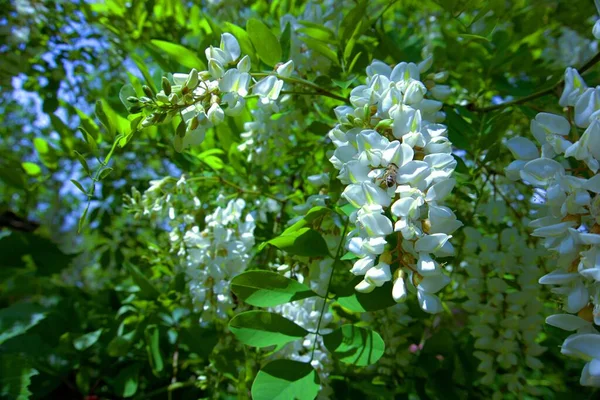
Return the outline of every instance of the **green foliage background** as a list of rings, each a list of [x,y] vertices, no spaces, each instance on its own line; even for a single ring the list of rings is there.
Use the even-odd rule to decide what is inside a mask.
[[[346,216],[335,205],[342,189],[328,161],[326,133],[335,123],[334,107],[347,96],[373,58],[392,64],[402,61],[420,62],[422,48],[427,45],[434,57],[434,65],[449,72],[448,83],[455,91],[444,107],[453,145],[463,151],[452,205],[461,221],[488,234],[493,230],[476,207],[491,198],[484,182],[495,179],[512,158],[501,142],[508,135],[528,134],[529,121],[539,111],[559,111],[556,98],[565,66],[543,57],[565,27],[590,38],[596,10],[592,1],[573,0],[430,0],[333,2],[336,12],[345,16],[334,28],[305,23],[304,44],[333,62],[328,75],[309,72],[302,78],[315,84],[313,96],[298,95],[295,103],[310,129],[296,133],[297,144],[267,167],[246,162],[237,148],[249,112],[210,131],[201,146],[179,154],[172,145],[176,125],[168,124],[140,131],[118,96],[123,85],[130,84],[141,94],[143,84],[156,89],[165,73],[205,68],[204,48],[218,44],[222,32],[232,32],[255,63],[266,71],[289,56],[289,33],[280,21],[285,14],[301,16],[307,4],[295,0],[203,2],[202,6],[180,0],[108,0],[104,2],[21,1],[3,4],[1,17],[0,102],[0,210],[41,224],[34,232],[16,232],[3,218],[0,244],[0,397],[8,399],[115,399],[271,398],[275,392],[289,390],[302,398],[314,398],[314,371],[287,360],[260,370],[273,348],[259,349],[305,336],[293,326],[284,338],[265,334],[265,325],[252,328],[235,322],[217,320],[213,326],[201,327],[190,303],[184,276],[176,271],[176,256],[168,251],[168,233],[124,210],[123,198],[134,187],[144,190],[151,179],[183,173],[201,179],[196,188],[208,204],[221,192],[250,199],[283,198],[281,215],[256,228],[256,243],[271,241],[269,246],[255,255],[252,270],[263,270],[276,248],[297,256],[312,258],[327,256],[327,246],[314,246],[315,241],[281,236],[287,221],[299,215],[291,209],[318,191],[305,184],[307,175],[332,171],[329,206],[336,211],[319,217],[337,221]],[[411,363],[384,375],[385,357],[372,367],[370,357],[344,360],[348,352],[371,344],[371,351],[382,354],[380,330],[389,294],[366,298],[344,290],[351,278],[344,264],[333,278],[336,318],[345,324],[325,342],[336,363],[332,381],[335,398],[484,399],[503,389],[474,384],[479,377],[472,339],[460,312],[431,317],[409,302],[413,322],[406,329],[407,344],[420,342],[422,349],[408,357]],[[567,334],[546,326],[539,342],[548,348],[542,359],[545,368],[527,378],[544,399],[597,398],[599,392],[578,386],[580,363],[561,357],[559,345]],[[260,321],[284,329],[278,315],[258,309],[309,296],[307,287],[298,287],[285,294],[259,293],[244,297],[247,275],[234,282],[234,291],[261,316]],[[458,308],[465,295],[460,285],[445,290],[444,302]],[[275,371],[289,371],[296,387],[281,387]],[[599,82],[598,69],[589,64],[585,77],[588,82]],[[506,107],[493,104],[532,95],[532,100]],[[359,323],[362,311],[376,316],[367,328]],[[504,194],[519,206],[518,192],[530,189],[516,186],[514,192]],[[257,346],[250,329],[258,329],[262,342]],[[513,208],[506,222],[528,206]],[[502,393],[503,398],[527,398],[517,393]],[[544,299],[549,309],[557,307],[550,295]],[[278,177],[268,173],[275,168],[282,170]],[[311,218],[307,227],[319,228]]]

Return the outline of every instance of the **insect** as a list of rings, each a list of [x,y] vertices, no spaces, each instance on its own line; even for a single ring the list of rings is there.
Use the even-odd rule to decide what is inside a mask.
[[[398,170],[398,168],[396,164],[392,163],[390,163],[387,167],[382,178],[382,187],[384,183],[388,188],[389,188],[393,187],[396,183],[396,178]]]

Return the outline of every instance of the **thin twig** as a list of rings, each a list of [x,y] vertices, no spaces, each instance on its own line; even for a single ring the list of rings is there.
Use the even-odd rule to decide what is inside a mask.
[[[225,179],[219,176],[204,177],[200,176],[201,177],[192,177],[187,180],[190,181],[197,181],[212,180],[231,187],[237,190],[238,192],[250,195],[260,196],[264,196],[272,199],[282,203],[286,202],[288,200],[287,198],[283,199],[265,192],[261,192],[257,191],[244,189],[236,184]]]
[[[315,334],[315,338],[311,355],[310,361],[314,360],[314,355],[316,350],[317,340],[316,336],[320,335],[319,333],[320,327],[327,302],[332,280],[335,267],[341,256],[341,251],[344,247],[343,245],[345,241],[346,232],[350,222],[350,219],[348,218],[344,227],[341,237],[340,243],[338,247],[334,261],[332,265],[330,275],[328,281],[326,293],[323,300],[323,305],[319,317]]]
[[[317,94],[332,98],[347,103],[348,99],[344,97],[331,92],[312,82],[299,78],[289,77],[285,77],[277,74],[271,73],[252,73],[252,77],[260,78],[270,76],[274,76],[278,79],[282,80],[289,83],[303,85],[311,88],[315,90]]]
[[[491,106],[482,107],[480,108],[475,106],[470,110],[477,112],[487,112],[497,110],[514,105],[522,104],[527,102],[547,95],[552,93],[562,85],[564,84],[564,77],[551,87],[518,99]],[[581,75],[588,70],[600,61],[600,52],[595,55],[582,66],[578,71]]]

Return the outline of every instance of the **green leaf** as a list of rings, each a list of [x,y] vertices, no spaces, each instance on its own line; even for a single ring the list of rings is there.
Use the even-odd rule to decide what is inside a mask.
[[[354,76],[344,81],[335,79],[332,79],[332,82],[337,86],[343,89],[348,89],[353,82],[357,79],[357,76]]]
[[[184,46],[166,41],[153,39],[151,43],[157,47],[163,52],[182,65],[190,69],[195,68],[198,70],[206,69],[206,64],[197,56],[197,52],[188,49]]]
[[[115,127],[111,122],[104,108],[104,104],[102,100],[97,100],[95,106],[95,112],[96,116],[101,123],[105,128],[109,134],[110,137],[114,137],[115,133]]]
[[[140,364],[133,364],[121,369],[118,375],[112,381],[112,386],[115,392],[118,396],[125,397],[132,397],[138,391]]]
[[[326,243],[322,236],[316,231],[310,228],[305,227],[289,233],[285,233],[273,239],[269,240],[266,244],[270,244],[287,253],[300,256],[317,257],[322,257],[329,256],[329,251]],[[264,248],[264,244],[258,248],[260,249]]]
[[[90,388],[91,383],[94,369],[90,367],[83,366],[78,369],[75,380],[78,389],[83,393],[88,393]]]
[[[88,177],[91,177],[91,171],[88,165],[87,161],[84,156],[80,153],[76,151],[75,150],[75,154],[82,167],[86,173]]]
[[[475,143],[475,138],[477,137],[477,133],[471,124],[469,123],[453,109],[449,109],[446,113],[446,121],[449,131],[448,136],[452,143],[455,147],[469,151],[472,147],[472,144]]]
[[[487,14],[492,10],[492,4],[488,3],[480,10],[477,13],[473,19],[469,24],[468,27],[470,27]]]
[[[357,255],[351,252],[347,252],[339,259],[343,261],[346,260],[353,260],[359,258]]]
[[[0,344],[4,343],[7,340],[23,334],[46,318],[46,310],[39,305],[28,303],[16,303],[6,308],[0,309]]]
[[[134,335],[129,334],[127,335],[114,337],[109,343],[107,347],[107,352],[109,356],[114,357],[119,357],[123,356],[127,354],[132,344],[131,339]]]
[[[56,152],[48,143],[45,139],[39,137],[34,139],[34,146],[42,163],[48,168],[52,170],[56,169],[58,166],[58,162]]]
[[[282,50],[282,60],[288,60],[289,58],[290,53],[291,49],[291,23],[287,22],[283,31],[280,38],[280,42]]]
[[[80,123],[83,128],[87,132],[94,138],[94,140],[98,141],[99,133],[99,128],[97,124],[87,114],[81,110],[73,107],[73,108],[78,115],[80,119]]]
[[[125,263],[125,267],[130,273],[135,283],[140,289],[139,295],[140,294],[142,298],[152,300],[157,299],[160,295],[159,291],[150,281],[137,267],[130,263]]]
[[[50,240],[39,235],[31,233],[13,232],[8,235],[3,236],[0,240],[0,254],[2,254],[1,263],[3,266],[16,267],[21,267],[25,264],[22,260],[24,256],[31,257],[37,268],[36,274],[38,277],[43,276],[48,276],[61,271],[68,266],[75,255],[66,255]]]
[[[321,206],[317,206],[310,209],[304,217],[286,229],[282,234],[289,234],[307,226],[311,224],[319,218],[332,211],[332,210],[326,207]]]
[[[126,84],[120,89],[119,93],[119,97],[122,103],[126,108],[129,112],[129,109],[136,104],[131,102],[127,99],[131,97],[136,97],[137,99],[137,94],[132,84]]]
[[[340,208],[340,209],[343,213],[345,215],[348,217],[350,217],[354,212],[358,210],[359,209],[349,203],[341,207]]]
[[[318,295],[305,285],[297,281],[293,280],[271,271],[248,271],[236,276],[231,280],[231,289],[236,295],[239,298],[248,304],[258,307],[271,307]]]
[[[341,44],[345,47],[346,44],[355,32],[355,28],[360,25],[363,19],[367,18],[366,12],[367,2],[365,1],[359,1],[357,5],[345,15],[342,21],[338,30],[338,36]]]
[[[209,166],[211,168],[217,171],[224,168],[224,161],[219,158],[215,156],[205,156],[200,160]]]
[[[392,306],[396,304],[391,295],[392,291],[392,285],[389,281],[381,287],[375,289],[370,293],[362,293],[358,292],[353,288],[363,279],[360,277],[356,277],[351,281],[349,285],[339,292],[337,300],[338,304],[354,312],[364,312],[381,310]]]
[[[0,357],[0,397],[13,400],[28,400],[33,393],[28,389],[31,382],[31,376],[38,375],[38,371],[31,367],[28,363],[26,359],[19,355],[13,354],[2,354]]]
[[[373,364],[379,360],[384,353],[385,349],[385,343],[379,334],[373,330],[348,324],[337,329],[333,332],[327,335],[323,336],[323,341],[326,348],[337,358],[344,363],[359,366],[365,366]]]
[[[339,62],[336,52],[329,47],[327,43],[308,37],[299,37],[310,49],[315,51],[321,54],[330,60],[338,66]]]
[[[252,18],[247,21],[246,30],[258,55],[263,62],[269,66],[275,66],[281,59],[282,53],[281,46],[278,39],[264,23],[257,19]]]
[[[193,324],[188,327],[181,328],[179,334],[180,342],[189,347],[190,351],[195,353],[204,358],[208,358],[211,354],[213,349],[218,343],[219,334],[214,327],[210,328],[203,328],[196,324]]]
[[[86,220],[89,210],[91,202],[91,201],[92,200],[88,201],[84,210],[78,221],[78,233],[80,233],[81,232]],[[94,189],[92,187],[92,193]]]
[[[129,55],[136,65],[142,74],[144,78],[146,85],[148,85],[152,90],[152,91],[156,93],[156,87],[144,60],[139,55],[135,54],[131,54]]]
[[[363,23],[366,23],[366,21],[359,21],[354,30],[351,36],[345,45],[344,49],[343,58],[346,63],[350,60],[353,51],[357,41],[361,34],[362,30]],[[347,72],[351,72],[350,68]]]
[[[163,358],[160,349],[159,330],[157,325],[150,325],[145,328],[146,348],[147,352],[149,361],[154,374],[154,375],[158,376],[164,367]]]
[[[355,69],[354,68],[356,64],[359,60],[363,52],[358,52],[350,63],[348,67],[348,72],[350,72]]]
[[[53,127],[60,136],[61,138],[61,146],[64,151],[69,154],[72,152],[74,146],[73,133],[72,131],[60,118],[53,114],[49,114],[50,119]]]
[[[82,135],[84,139],[88,145],[91,151],[95,154],[97,150],[97,145],[96,141],[93,136],[88,133],[83,127],[79,127],[78,130],[81,131]]]
[[[317,373],[309,364],[290,360],[275,360],[264,366],[258,373],[251,389],[252,398],[255,400],[286,400],[290,399],[301,400],[313,400],[318,395],[320,388],[320,382]]]
[[[72,179],[70,181],[84,194],[87,196],[88,194],[81,183],[76,180]]]
[[[308,332],[303,328],[278,314],[262,311],[248,311],[236,315],[229,323],[229,328],[239,341],[251,347],[265,347],[282,345],[287,343],[304,337]]]
[[[491,40],[486,37],[480,35],[470,34],[458,34],[458,37],[463,37],[463,38],[477,41],[490,42],[490,41]]]
[[[106,178],[113,170],[113,168],[111,167],[107,167],[101,171],[99,175],[99,179],[102,180]]]
[[[77,350],[82,351],[87,349],[96,343],[99,339],[104,329],[98,329],[98,330],[85,334],[79,337],[73,341],[73,345]]]
[[[31,162],[23,162],[21,165],[22,167],[28,175],[32,176],[36,176],[40,175],[42,171],[40,167],[36,164]]]
[[[300,21],[298,22],[305,27],[296,30],[296,32],[304,34],[309,37],[328,43],[333,43],[333,39],[335,38],[335,34],[329,29],[322,25],[313,23],[306,21]]]

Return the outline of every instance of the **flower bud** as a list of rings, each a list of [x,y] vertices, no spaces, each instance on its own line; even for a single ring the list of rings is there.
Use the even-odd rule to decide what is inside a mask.
[[[185,122],[182,120],[178,125],[176,129],[176,135],[180,137],[184,137],[186,134],[187,127]]]
[[[154,96],[153,92],[152,92],[151,88],[146,85],[145,84],[142,88],[144,92],[148,98],[153,98]]]
[[[166,96],[168,96],[170,95],[172,90],[171,85],[171,84],[167,78],[163,76],[162,78],[161,85],[164,92]]]
[[[394,300],[398,303],[404,302],[407,298],[407,290],[406,285],[404,279],[404,270],[399,269],[400,272],[394,282],[392,290],[392,296]]]
[[[134,114],[140,113],[142,109],[143,108],[139,105],[134,105],[129,108],[129,113]]]

